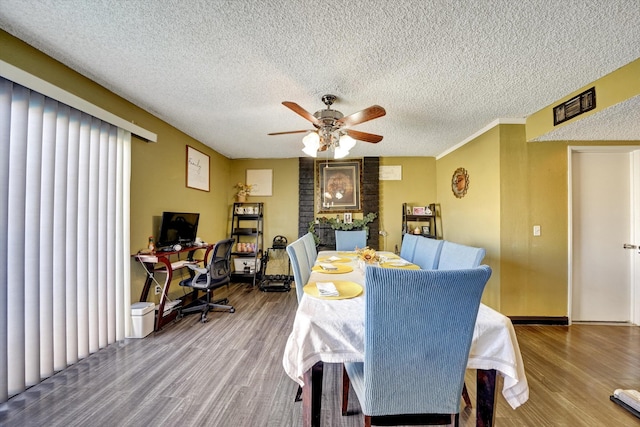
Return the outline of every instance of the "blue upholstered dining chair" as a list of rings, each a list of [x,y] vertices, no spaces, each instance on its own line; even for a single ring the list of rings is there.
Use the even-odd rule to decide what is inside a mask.
[[[439,270],[447,270],[473,268],[479,266],[484,258],[486,252],[484,248],[480,248],[463,245],[447,241],[444,241],[441,252],[437,268]]]
[[[438,265],[440,256],[444,241],[420,236],[416,236],[417,238],[414,254],[412,262],[417,265],[422,269],[431,270],[436,269]]]
[[[458,426],[461,394],[477,313],[484,288],[492,270],[485,265],[473,269],[440,271],[436,270],[408,270],[368,267],[365,272],[364,362],[344,363],[342,414],[347,414],[349,384],[353,387],[365,418],[365,427],[383,421],[388,425],[425,424],[429,421]]]
[[[367,246],[367,230],[335,230],[335,234],[336,250],[341,251],[353,251],[357,248],[363,248]]]
[[[309,264],[311,267],[315,264],[317,257],[317,250],[314,235],[310,232],[309,232],[301,237],[302,241],[303,240],[306,251]]]
[[[410,262],[413,262],[416,245],[420,236],[407,233],[403,236],[401,245],[400,254],[401,258]]]
[[[479,266],[485,255],[485,249],[463,245],[447,241],[443,241],[437,265],[437,270],[448,270],[472,268]],[[465,383],[463,387],[462,397],[467,407],[471,409],[472,405]]]
[[[315,241],[310,232],[290,244],[286,248],[294,275],[294,280],[296,287],[297,300],[299,304],[303,294],[303,288],[309,280],[312,267],[317,257],[317,253],[315,247]],[[294,401],[301,401],[302,389],[299,385]],[[313,253],[308,248],[309,243],[308,240],[310,236],[313,246]],[[311,257],[313,257],[313,261],[309,262]]]
[[[295,282],[298,304],[303,297],[303,288],[307,283],[310,277],[312,265],[308,262],[308,257],[303,238],[302,237],[286,246],[286,250],[290,260]]]

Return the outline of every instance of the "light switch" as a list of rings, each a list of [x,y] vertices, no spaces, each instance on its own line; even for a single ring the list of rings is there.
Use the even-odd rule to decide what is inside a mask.
[[[540,236],[541,234],[541,229],[540,225],[534,225],[533,228],[533,236]]]

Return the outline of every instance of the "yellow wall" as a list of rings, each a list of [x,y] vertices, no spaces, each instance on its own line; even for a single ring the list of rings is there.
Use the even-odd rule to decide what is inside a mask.
[[[498,125],[455,151],[437,160],[431,157],[392,157],[380,159],[380,165],[401,165],[402,181],[380,181],[380,229],[388,232],[388,238],[380,237],[380,247],[392,250],[401,242],[401,207],[404,202],[414,205],[441,203],[443,238],[456,242],[483,247],[488,251],[485,261],[494,270],[482,301],[508,315],[529,316],[567,316],[567,142],[526,143],[530,122],[525,125]],[[179,210],[201,212],[199,235],[206,241],[212,242],[228,236],[230,211],[234,195],[234,184],[245,180],[246,169],[273,169],[273,197],[250,197],[250,201],[265,201],[265,247],[269,247],[275,234],[285,235],[290,242],[297,237],[298,199],[298,159],[230,160],[150,114],[0,30],[1,59],[85,99],[158,135],[158,144],[146,143],[135,137],[132,143],[131,209],[131,253],[146,246],[148,236],[155,233],[162,211]],[[210,156],[211,191],[205,192],[185,187],[186,145],[192,146]],[[463,199],[456,199],[451,190],[451,176],[458,167],[466,168],[469,175],[469,191]],[[132,261],[132,300],[137,302],[144,277],[141,266]],[[587,143],[573,142],[574,145],[625,145],[639,142],[600,141]],[[598,89],[598,99],[617,99],[617,95]],[[534,224],[542,226],[542,236],[533,238],[531,231]],[[638,61],[633,61],[631,79],[637,76]],[[610,84],[611,91],[619,91],[618,85]]]
[[[547,133],[558,127],[573,123],[621,102],[627,100],[640,94],[640,57],[630,63],[595,81],[575,91],[563,98],[527,117],[526,124],[526,136],[528,142]],[[591,87],[595,87],[596,97],[596,108],[581,115],[571,119],[557,126],[553,125],[553,107],[569,100]]]
[[[493,272],[483,295],[483,302],[492,307],[499,308],[500,300],[500,197],[500,138],[499,127],[494,127],[457,150],[437,160],[437,172],[436,176],[437,188],[437,197],[441,205],[441,212],[443,220],[443,238],[458,243],[485,248],[486,254],[483,262],[491,267]],[[457,199],[452,191],[451,184],[453,173],[459,167],[465,168],[469,176],[469,186],[466,196]]]
[[[501,253],[500,261],[501,281],[501,299],[500,310],[509,315],[532,316],[567,316],[567,212],[566,145],[561,143],[526,143],[523,125],[501,126],[501,208],[500,235]],[[541,225],[541,236],[533,237],[533,225]]]
[[[158,143],[147,143],[136,137],[132,137],[131,212],[131,228],[130,253],[146,247],[149,235],[155,235],[162,212],[175,210],[201,213],[201,219],[198,233],[206,242],[226,237],[227,206],[233,194],[233,189],[229,179],[231,161],[159,119],[102,87],[5,32],[0,29],[0,59],[53,84],[158,135]],[[186,145],[191,146],[210,156],[211,192],[205,192],[185,187]],[[143,268],[132,260],[131,267],[132,301],[138,301],[144,279]]]
[[[251,159],[233,160],[230,173],[231,185],[240,182],[246,182],[246,169],[272,169],[273,180],[272,185],[272,196],[249,196],[247,202],[264,202],[264,248],[272,247],[273,238],[277,235],[282,235],[287,238],[287,242],[292,242],[298,238],[298,189],[299,161],[297,157],[291,159]],[[230,230],[231,226],[230,221],[227,221],[227,229]],[[230,219],[231,213],[230,208],[226,216]],[[233,198],[229,198],[229,205],[233,204]]]
[[[437,202],[436,193],[435,158],[431,157],[388,157],[380,159],[380,166],[402,166],[402,179],[398,181],[394,180],[380,180],[380,210],[379,217],[380,230],[388,232],[386,238],[380,235],[379,248],[394,251],[396,244],[400,249],[402,237],[402,204],[406,203],[412,206],[424,206],[428,204]]]

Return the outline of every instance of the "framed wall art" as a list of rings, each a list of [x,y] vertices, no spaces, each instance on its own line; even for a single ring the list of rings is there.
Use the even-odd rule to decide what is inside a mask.
[[[210,159],[208,155],[199,151],[192,147],[188,146],[186,148],[186,186],[192,188],[208,192],[210,190],[209,167],[209,163]]]
[[[452,179],[451,183],[452,187],[452,191],[456,198],[463,198],[466,194],[468,190],[469,182],[469,177],[467,172],[464,168],[460,167],[455,170]]]
[[[272,185],[273,169],[246,169],[246,184],[251,185],[251,196],[272,196]]]
[[[340,211],[361,212],[361,180],[362,160],[346,161],[330,161],[326,160],[316,162],[317,171],[316,194],[318,202],[318,211],[321,213]]]
[[[425,215],[425,208],[423,207],[413,207],[412,214],[415,215]]]

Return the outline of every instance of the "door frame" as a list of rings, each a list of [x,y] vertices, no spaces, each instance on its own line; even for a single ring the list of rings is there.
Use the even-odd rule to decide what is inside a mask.
[[[630,227],[631,237],[629,242],[620,242],[640,245],[640,146],[636,145],[618,146],[573,146],[569,145],[567,149],[568,217],[568,290],[567,311],[570,325],[572,323],[573,269],[573,200],[572,183],[573,179],[572,156],[573,152],[594,153],[630,153],[630,174],[631,178],[630,189],[631,222]],[[636,325],[640,324],[640,255],[640,248],[629,250],[631,272],[630,297],[629,302],[630,322]]]

